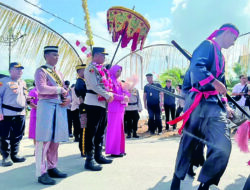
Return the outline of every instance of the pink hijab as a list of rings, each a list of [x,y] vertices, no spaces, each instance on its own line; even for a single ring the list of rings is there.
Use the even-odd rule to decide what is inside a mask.
[[[117,80],[116,75],[117,72],[120,68],[122,71],[122,67],[118,65],[113,65],[115,66],[112,66],[110,70],[109,70],[111,78],[114,84],[117,84]]]

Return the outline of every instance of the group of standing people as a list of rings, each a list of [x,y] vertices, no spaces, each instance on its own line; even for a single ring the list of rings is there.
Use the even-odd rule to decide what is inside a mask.
[[[178,85],[176,90],[174,89],[172,85],[172,81],[169,79],[166,80],[166,86],[163,88],[160,84],[153,81],[153,75],[150,73],[146,74],[146,75],[148,83],[144,88],[144,105],[145,109],[147,109],[149,117],[148,122],[148,128],[150,133],[153,134],[157,131],[159,135],[162,134],[162,128],[163,128],[161,119],[162,111],[165,111],[165,127],[168,132],[170,128],[168,123],[170,120],[170,114],[172,120],[179,116],[183,110],[184,104],[184,100],[180,99],[179,98],[176,102],[175,94],[177,95],[181,95],[181,93],[182,85]],[[173,94],[173,95],[166,94],[161,91],[161,88],[164,90],[169,92]],[[173,124],[173,131],[177,130],[176,129],[176,124]],[[152,86],[154,86],[158,88],[158,89],[153,88]]]
[[[122,67],[115,65],[110,70],[106,69],[103,65],[106,53],[104,48],[93,47],[92,55],[93,59],[86,69],[85,63],[76,67],[78,78],[75,86],[70,93],[67,87],[68,83],[63,81],[63,75],[56,68],[59,56],[57,46],[46,46],[44,49],[44,56],[46,64],[38,68],[35,73],[35,78],[34,87],[28,94],[25,83],[21,78],[24,67],[18,63],[10,63],[10,77],[6,77],[0,80],[1,113],[0,117],[1,121],[1,153],[3,156],[2,166],[9,166],[16,162],[22,162],[26,159],[17,155],[19,149],[19,145],[24,133],[26,108],[28,104],[31,108],[29,134],[29,138],[33,139],[35,144],[36,174],[39,183],[52,185],[57,182],[51,178],[64,178],[68,176],[57,168],[59,142],[63,142],[68,141],[70,131],[67,116],[69,112],[67,111],[74,96],[79,100],[77,110],[77,116],[80,122],[81,128],[79,140],[79,147],[81,154],[86,156],[85,168],[91,170],[98,171],[102,169],[101,164],[109,164],[113,161],[108,159],[103,155],[104,135],[106,135],[105,152],[114,157],[119,157],[125,155],[125,145],[124,122],[125,107],[129,104],[133,106],[138,105],[138,99],[131,99],[130,104],[129,99],[131,92],[135,93],[134,89],[124,89],[119,79],[122,71]],[[139,116],[137,114],[137,121],[129,125],[129,131],[133,131],[133,136],[138,137],[135,130],[134,123],[138,122]],[[134,112],[136,109],[131,107],[127,114]],[[133,96],[139,96],[138,91]],[[126,120],[130,122],[130,117]]]
[[[148,129],[153,135],[157,128],[159,135],[162,131],[162,125],[160,116],[161,110],[164,106],[166,113],[172,113],[172,121],[165,123],[172,125],[175,130],[177,121],[183,120],[183,125],[179,131],[182,135],[177,156],[175,170],[170,190],[179,190],[181,183],[193,162],[194,155],[199,144],[206,142],[207,154],[198,179],[201,183],[198,190],[208,190],[211,184],[217,185],[227,166],[231,150],[231,143],[228,125],[226,121],[226,113],[232,113],[225,97],[226,92],[224,72],[225,72],[225,64],[221,49],[226,49],[233,45],[239,34],[239,30],[233,24],[225,24],[197,47],[193,54],[189,68],[185,76],[182,90],[186,95],[183,115],[175,119],[174,109],[175,101],[173,97],[169,97],[161,92],[150,87],[151,84],[161,88],[159,84],[153,82],[152,74],[147,74],[148,85],[144,87],[144,105],[149,114]],[[9,166],[16,162],[24,162],[25,158],[18,156],[19,145],[24,133],[25,119],[25,108],[27,102],[32,108],[30,128],[36,129],[29,137],[35,138],[36,173],[39,183],[52,185],[57,182],[52,178],[64,178],[68,175],[57,169],[59,142],[68,141],[69,133],[67,117],[67,108],[71,101],[68,92],[65,88],[62,74],[56,68],[59,56],[57,46],[45,46],[44,51],[45,64],[37,69],[35,75],[35,88],[28,96],[25,82],[21,78],[23,66],[15,62],[10,64],[10,77],[0,78],[0,108],[1,152],[3,156],[2,166]],[[112,160],[106,158],[103,154],[103,150],[105,130],[107,125],[105,152],[114,157],[125,156],[124,114],[134,116],[132,122],[138,123],[138,111],[142,110],[138,98],[138,92],[134,89],[125,89],[119,79],[123,67],[115,65],[109,70],[103,66],[106,53],[104,48],[94,47],[92,53],[92,62],[87,66],[82,64],[76,68],[78,75],[75,91],[76,95],[80,100],[79,115],[82,127],[87,127],[82,129],[82,143],[81,152],[86,155],[85,168],[94,171],[102,170],[101,164],[111,164]],[[137,136],[135,127],[128,129],[128,136]],[[171,86],[171,81],[166,80],[166,90],[175,93]],[[176,110],[182,111],[183,101]],[[124,112],[127,104],[132,107]],[[165,129],[170,129],[168,124]],[[131,95],[135,97],[130,99]]]

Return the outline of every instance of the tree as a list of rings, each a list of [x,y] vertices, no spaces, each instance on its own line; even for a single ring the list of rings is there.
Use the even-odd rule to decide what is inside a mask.
[[[237,76],[238,77],[243,74],[246,72],[244,70],[243,72],[242,65],[239,63],[234,63],[233,70]]]
[[[29,89],[33,87],[34,85],[33,86],[34,80],[32,79],[25,79],[26,85],[27,85],[27,89]]]
[[[183,82],[183,77],[182,77],[184,74],[186,70],[187,69],[174,68],[169,70],[168,70],[159,76],[161,77],[159,78],[162,86],[165,87],[166,83],[165,81],[168,79],[172,80],[172,86],[177,86],[178,84],[182,84]]]

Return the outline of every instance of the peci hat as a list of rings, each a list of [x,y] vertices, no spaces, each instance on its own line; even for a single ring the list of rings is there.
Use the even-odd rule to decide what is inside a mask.
[[[54,52],[58,53],[58,46],[45,46],[44,49],[44,54],[51,53],[49,52]]]

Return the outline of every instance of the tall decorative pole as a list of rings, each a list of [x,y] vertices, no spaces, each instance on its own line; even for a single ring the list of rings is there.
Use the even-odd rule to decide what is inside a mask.
[[[94,44],[92,31],[91,29],[90,22],[90,18],[87,4],[87,0],[82,0],[82,6],[84,10],[85,14],[85,17],[84,18],[86,22],[85,25],[86,30],[86,34],[88,38],[88,40],[86,42],[87,45],[90,46],[91,51],[92,53],[92,48]]]
[[[22,38],[27,34],[20,35],[19,31],[17,34],[13,34],[13,30],[11,27],[8,32],[8,36],[1,36],[0,38],[0,42],[8,45],[9,49],[9,65],[11,62],[11,51],[12,45],[20,39]]]

